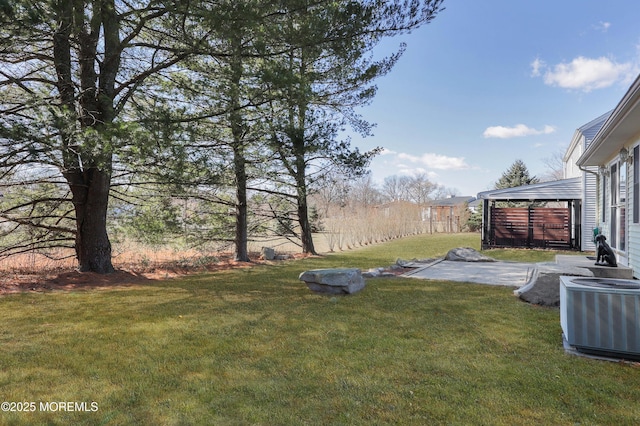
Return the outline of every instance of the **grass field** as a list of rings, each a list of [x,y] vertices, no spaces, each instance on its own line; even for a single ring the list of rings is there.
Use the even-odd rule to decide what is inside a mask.
[[[631,425],[640,423],[640,370],[635,364],[605,362],[567,355],[562,349],[558,310],[529,305],[513,297],[511,288],[399,278],[372,278],[362,292],[342,298],[312,294],[297,278],[302,270],[346,266],[365,268],[390,265],[398,258],[426,258],[444,255],[451,247],[479,245],[478,234],[434,234],[403,239],[344,253],[171,280],[112,289],[8,295],[0,298],[0,391],[4,402],[0,424],[229,425],[370,425],[374,424],[547,425]],[[526,252],[530,261],[552,260],[553,252]],[[500,258],[523,257],[521,251],[495,252]]]

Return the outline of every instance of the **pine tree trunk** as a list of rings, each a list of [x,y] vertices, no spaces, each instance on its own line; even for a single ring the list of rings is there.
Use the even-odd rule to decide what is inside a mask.
[[[246,262],[250,261],[248,253],[248,249],[247,245],[248,241],[247,216],[247,181],[245,160],[243,154],[234,149],[234,165],[236,181],[236,223],[235,238],[236,260]]]
[[[75,249],[80,272],[110,273],[114,271],[111,259],[111,246],[107,232],[107,215],[112,169],[112,154],[109,148],[103,148],[102,153],[84,149],[74,129],[78,125],[83,131],[92,128],[99,135],[112,123],[115,117],[113,105],[116,76],[119,70],[121,47],[119,37],[119,22],[114,0],[95,2],[92,17],[85,16],[86,8],[84,2],[55,2],[58,23],[54,39],[53,53],[60,99],[60,116],[70,115],[67,121],[62,120],[58,123],[62,142],[63,174],[71,190],[76,219]],[[97,54],[99,42],[104,53],[104,58],[98,66]],[[86,19],[90,19],[92,25],[86,26]],[[77,62],[77,68],[73,66],[74,57]],[[77,82],[72,78],[77,72]]]
[[[308,254],[317,254],[313,243],[312,228],[309,219],[307,195],[306,174],[306,169],[304,166],[304,158],[302,155],[298,155],[296,159],[297,167],[296,175],[297,187],[297,209],[299,225],[301,230],[301,234],[302,252]]]
[[[80,272],[110,273],[114,271],[111,259],[111,246],[107,231],[107,210],[111,177],[110,172],[94,168],[90,168],[84,171],[70,172],[65,175],[71,188],[76,217],[76,229],[75,248]]]
[[[302,249],[303,253],[310,254],[317,254],[314,245],[312,234],[312,228],[309,220],[307,200],[306,193],[299,195],[298,200],[298,212],[299,224],[301,228],[301,237]]]
[[[244,145],[244,123],[241,115],[240,88],[243,74],[242,51],[242,35],[239,33],[234,35],[232,40],[233,52],[234,54],[231,60],[231,81],[230,100],[231,112],[229,117],[233,139],[233,157],[236,191],[236,200],[235,213],[236,217],[235,242],[235,249],[236,253],[235,258],[238,261],[249,262],[249,258],[247,245],[248,241],[247,198],[247,178],[246,163]]]

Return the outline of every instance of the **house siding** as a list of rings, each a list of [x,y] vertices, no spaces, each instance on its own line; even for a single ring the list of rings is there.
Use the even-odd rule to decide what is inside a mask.
[[[636,161],[630,166],[628,175],[627,196],[628,202],[627,206],[628,218],[627,220],[628,226],[629,267],[632,268],[635,278],[640,278],[640,223],[633,223],[639,220],[640,218],[634,218],[634,184],[635,168],[640,166]],[[639,144],[637,139],[634,144],[629,149],[630,153],[633,153],[633,148]]]
[[[597,175],[598,167],[590,167],[580,168],[577,163],[582,154],[583,154],[605,122],[611,116],[612,110],[585,124],[576,130],[568,149],[563,159],[564,165],[564,179],[578,177],[582,178],[582,213],[581,222],[582,230],[581,237],[581,250],[586,251],[595,251],[595,246],[593,239],[593,229],[603,224],[597,223],[598,219],[604,220],[598,210],[599,202],[598,197],[601,193],[598,189],[599,180]]]
[[[596,227],[598,189],[597,191],[597,176],[591,173],[584,173],[583,179],[584,183],[583,187],[584,189],[582,211],[582,236],[581,247],[582,251],[595,251],[595,245],[593,241],[593,229]]]
[[[640,227],[638,224],[634,224],[630,226],[629,235],[629,265],[633,270],[633,274],[635,278],[640,278],[640,244],[637,242],[640,241]]]
[[[572,146],[572,150],[564,160],[563,174],[565,179],[577,177],[581,177],[584,173],[576,164],[578,159],[582,154],[584,150],[585,140],[584,136],[579,136],[579,142]]]

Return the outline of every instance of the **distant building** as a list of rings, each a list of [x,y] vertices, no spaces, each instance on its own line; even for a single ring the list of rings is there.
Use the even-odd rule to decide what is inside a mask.
[[[433,232],[443,232],[452,233],[461,232],[466,224],[471,212],[468,205],[476,200],[474,196],[452,196],[446,198],[430,201],[423,210],[422,221],[429,221],[432,225]]]

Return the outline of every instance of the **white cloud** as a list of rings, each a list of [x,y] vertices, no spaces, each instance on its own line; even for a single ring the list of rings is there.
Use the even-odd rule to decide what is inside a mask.
[[[601,57],[596,59],[580,56],[567,63],[561,63],[547,69],[544,75],[544,80],[545,84],[562,88],[589,92],[595,89],[599,89],[609,87],[618,82],[630,82],[637,73],[637,67],[630,63],[617,63],[606,57]],[[535,68],[536,59],[532,64],[534,71],[533,75],[541,75],[542,67]]]
[[[400,174],[413,176],[423,174],[427,175],[427,171],[425,168],[419,167],[412,167],[408,165],[404,164],[400,164],[399,166],[398,164],[398,170]]]
[[[606,33],[611,26],[611,22],[601,21],[600,22],[592,27],[595,29]]]
[[[537,77],[541,75],[541,69],[547,68],[546,67],[546,63],[542,60],[540,58],[536,58],[531,64],[532,71],[531,75],[533,76],[531,77]]]
[[[412,167],[406,164],[402,164],[397,167],[398,174],[408,176],[413,176],[424,175],[429,179],[435,181],[439,180],[439,176],[436,172],[430,171],[422,167]]]
[[[381,152],[380,151],[380,155],[384,156],[385,155],[390,155],[397,154],[397,152],[386,148],[383,148]]]
[[[529,127],[523,124],[518,124],[514,127],[494,126],[488,127],[483,133],[484,138],[497,138],[504,139],[534,135],[547,134],[553,133],[556,130],[554,126],[545,125],[543,129],[539,130]]]
[[[399,153],[397,158],[414,164],[418,164],[432,169],[445,170],[454,170],[465,169],[469,167],[466,163],[464,157],[453,157],[432,153],[426,153],[419,156],[403,153]]]

